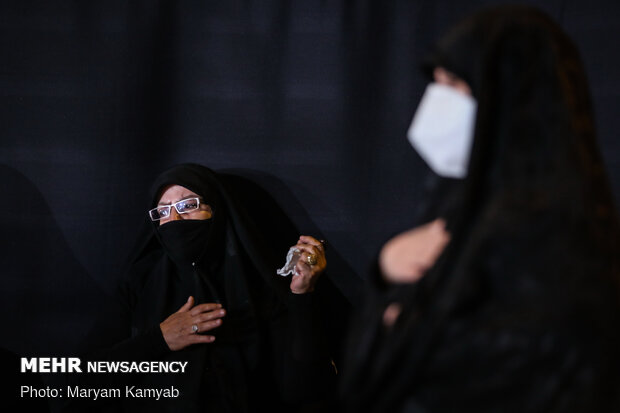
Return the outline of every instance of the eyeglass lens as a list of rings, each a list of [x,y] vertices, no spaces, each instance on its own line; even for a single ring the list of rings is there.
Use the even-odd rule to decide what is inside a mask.
[[[190,198],[188,199],[182,200],[172,205],[160,206],[149,211],[149,214],[152,220],[158,220],[166,218],[170,215],[170,208],[174,206],[178,213],[181,214],[190,212],[199,208],[199,198]]]
[[[177,212],[182,213],[197,209],[198,207],[198,198],[189,198],[191,199],[182,200],[173,205],[176,207]]]

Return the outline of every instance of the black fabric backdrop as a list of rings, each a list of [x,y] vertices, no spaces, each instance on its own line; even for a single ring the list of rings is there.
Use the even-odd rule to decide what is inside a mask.
[[[193,161],[215,168],[237,168],[267,189],[304,233],[326,238],[330,242],[328,274],[356,306],[360,285],[377,250],[389,236],[412,225],[427,169],[406,141],[406,131],[427,81],[417,68],[433,40],[459,18],[483,5],[502,2],[441,0],[395,1],[113,1],[19,1],[3,1],[0,10],[0,186],[3,199],[0,206],[2,288],[0,298],[1,346],[19,354],[71,354],[120,277],[120,268],[134,241],[148,201],[148,187],[157,173],[175,163]],[[534,0],[564,26],[580,47],[590,80],[601,144],[617,197],[620,193],[620,53],[620,2],[613,0],[570,1]]]

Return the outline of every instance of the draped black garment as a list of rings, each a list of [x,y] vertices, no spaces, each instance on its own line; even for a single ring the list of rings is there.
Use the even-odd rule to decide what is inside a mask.
[[[110,381],[145,388],[169,388],[173,386],[180,391],[179,397],[159,400],[134,398],[124,398],[116,403],[92,403],[117,412],[120,406],[129,411],[212,412],[293,411],[310,406],[328,407],[334,387],[335,376],[317,307],[320,295],[321,279],[315,292],[299,295],[289,292],[290,279],[276,275],[276,269],[283,264],[287,249],[281,246],[293,244],[299,235],[291,231],[290,238],[273,240],[271,236],[284,234],[285,221],[266,216],[250,218],[246,210],[254,206],[240,204],[234,190],[226,181],[239,178],[227,177],[197,164],[182,164],[165,172],[153,183],[151,208],[155,206],[167,185],[180,185],[198,194],[213,210],[212,219],[172,221],[161,226],[147,218],[142,234],[129,263],[121,290],[121,295],[131,326],[131,337],[114,346],[91,355],[90,359],[188,361],[185,374],[145,374],[128,378],[113,374]],[[191,294],[197,303],[220,302],[226,311],[222,325],[207,333],[216,337],[214,343],[193,345],[179,351],[169,351],[158,325],[183,305]],[[254,223],[257,218],[281,226],[268,235]]]
[[[616,412],[620,409],[620,225],[596,139],[586,78],[576,47],[558,25],[538,9],[522,6],[495,6],[467,17],[439,40],[426,68],[443,67],[468,83],[478,103],[474,140],[467,176],[462,182],[437,180],[433,199],[426,201],[425,221],[444,217],[452,238],[438,259],[417,284],[386,286],[377,270],[365,307],[351,332],[342,395],[349,412]],[[402,310],[394,325],[388,328],[381,320],[387,305],[398,304]]]

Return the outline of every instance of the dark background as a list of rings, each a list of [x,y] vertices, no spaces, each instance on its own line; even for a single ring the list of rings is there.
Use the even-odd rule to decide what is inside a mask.
[[[412,225],[427,169],[406,140],[406,131],[427,81],[417,68],[433,40],[464,14],[496,1],[283,1],[27,1],[3,1],[0,7],[0,212],[2,275],[0,302],[1,347],[19,354],[56,356],[74,351],[121,275],[121,266],[133,243],[147,207],[149,184],[159,172],[175,163],[193,161],[215,168],[239,168],[269,190],[302,231],[330,241],[328,276],[356,306],[360,283],[380,245],[391,235]],[[620,193],[620,52],[620,2],[615,0],[567,1],[531,1],[550,13],[576,41],[584,57],[595,105],[600,142],[617,198]]]

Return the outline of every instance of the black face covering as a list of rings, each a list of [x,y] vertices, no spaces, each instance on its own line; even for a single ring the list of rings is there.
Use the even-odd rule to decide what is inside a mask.
[[[178,265],[189,265],[200,260],[208,248],[208,241],[212,226],[212,219],[204,220],[181,220],[169,222],[158,227],[157,230],[161,242],[167,255]]]
[[[149,374],[136,378],[142,388],[168,388],[173,385],[180,390],[180,397],[156,400],[129,399],[125,401],[129,411],[132,403],[137,404],[135,411],[145,411],[145,403],[152,403],[152,410],[175,412],[249,412],[259,410],[281,410],[280,387],[274,377],[282,373],[273,366],[282,366],[292,360],[289,348],[285,348],[291,337],[286,305],[290,302],[290,280],[275,274],[292,238],[299,236],[297,231],[279,208],[245,209],[254,204],[278,206],[251,182],[234,175],[220,174],[197,164],[182,164],[163,172],[153,184],[151,201],[144,210],[157,206],[163,190],[170,185],[180,185],[199,196],[211,207],[213,214],[209,220],[178,220],[159,225],[144,216],[142,236],[128,265],[126,279],[121,289],[122,298],[128,307],[132,331],[135,337],[160,329],[160,323],[178,310],[193,296],[195,304],[220,302],[226,313],[221,325],[205,333],[217,337],[213,343],[192,345],[162,356],[165,361],[188,361],[185,374]],[[330,288],[329,279],[321,280],[322,288]],[[329,295],[340,294],[332,290]]]
[[[146,387],[161,388],[174,385],[182,389],[182,395],[162,405],[162,399],[156,402],[158,411],[204,411],[203,402],[215,411],[251,411],[248,402],[249,383],[256,383],[255,377],[263,367],[261,347],[267,331],[263,330],[270,320],[281,312],[289,292],[288,281],[274,274],[281,256],[274,253],[260,231],[256,230],[242,203],[222,177],[209,169],[195,164],[182,164],[162,173],[153,184],[150,209],[156,206],[165,188],[171,185],[181,185],[201,197],[213,210],[212,218],[205,220],[178,220],[159,225],[154,222],[145,220],[145,240],[141,242],[128,270],[126,299],[132,310],[132,326],[137,334],[148,331],[175,312],[193,295],[196,304],[220,302],[226,310],[226,316],[222,325],[210,332],[218,338],[210,345],[195,345],[167,354],[167,360],[188,360],[187,373],[182,377],[163,375],[146,375],[141,382]]]

